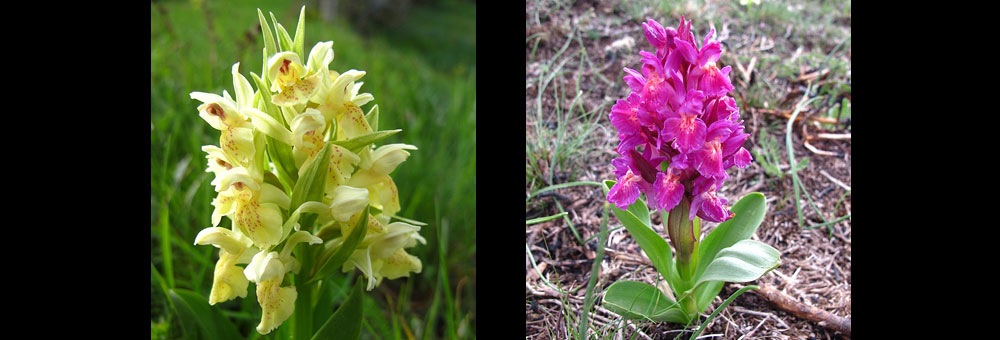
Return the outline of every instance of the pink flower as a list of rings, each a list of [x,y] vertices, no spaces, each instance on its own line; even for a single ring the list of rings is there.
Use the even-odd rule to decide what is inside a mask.
[[[621,157],[612,161],[618,181],[609,191],[607,200],[624,210],[644,193],[651,208],[672,210],[684,199],[691,204],[689,218],[699,216],[707,221],[720,222],[729,219],[732,215],[727,206],[727,200],[718,196],[718,189],[728,177],[725,171],[733,166],[746,167],[753,161],[751,155],[742,145],[747,138],[735,99],[726,95],[735,89],[729,78],[730,66],[719,68],[717,63],[723,51],[720,42],[711,41],[714,31],[709,33],[699,47],[691,31],[691,23],[682,18],[677,28],[665,28],[652,19],[643,24],[645,37],[657,52],[640,51],[642,65],[639,72],[626,67],[623,79],[632,92],[612,107],[609,118],[619,133],[620,144],[616,150]]]
[[[643,179],[636,175],[629,169],[624,175],[619,177],[617,182],[612,187],[609,191],[607,197],[608,201],[613,203],[619,208],[624,210],[638,199],[640,191],[639,188],[639,183]]]

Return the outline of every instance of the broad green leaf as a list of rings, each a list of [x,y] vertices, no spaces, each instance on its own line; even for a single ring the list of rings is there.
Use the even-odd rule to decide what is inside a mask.
[[[650,218],[648,206],[644,203],[642,204],[633,204],[629,206],[627,210],[633,214],[637,219],[647,227],[652,225]]]
[[[317,157],[309,166],[295,184],[292,192],[291,199],[290,210],[295,210],[303,203],[309,201],[314,201],[321,202],[323,197],[329,164],[330,154],[332,147],[327,143],[324,147],[315,157]],[[300,229],[312,232],[312,226],[317,216],[311,213],[305,214],[300,218]]]
[[[193,292],[182,289],[170,289],[169,295],[176,313],[180,317],[183,330],[186,338],[221,339],[240,339],[241,337],[236,328],[219,310],[209,305],[207,299]]]
[[[312,269],[312,274],[308,282],[311,283],[322,279],[339,270],[344,263],[351,255],[359,243],[363,240],[367,230],[369,212],[365,211],[351,232],[339,247],[324,250],[316,264]]]
[[[395,134],[401,131],[401,129],[389,130],[373,132],[343,141],[337,141],[329,142],[341,146],[355,153],[359,153],[363,147],[379,141],[385,138]]]
[[[725,282],[719,281],[712,281],[710,282],[706,282],[702,284],[695,289],[695,299],[697,308],[698,313],[706,311],[708,307],[712,302],[716,296],[718,296]]]
[[[362,291],[364,284],[362,278],[359,277],[348,298],[312,337],[313,340],[326,339],[358,339],[362,325],[363,305]]]
[[[733,218],[721,223],[701,241],[698,251],[698,265],[695,273],[695,277],[699,276],[712,261],[722,249],[730,247],[740,241],[749,239],[758,228],[763,220],[766,210],[766,204],[765,197],[759,193],[752,193],[745,196],[731,208],[731,212],[735,214]]]
[[[740,241],[749,239],[758,228],[764,217],[766,210],[766,204],[765,197],[759,193],[752,193],[745,196],[730,209],[736,216],[720,224],[702,240],[699,246],[699,261],[694,277],[699,277],[722,249],[729,247]],[[720,292],[724,283],[720,281],[710,281],[697,287],[694,294],[698,310],[705,311],[709,305]]]
[[[702,283],[695,289],[695,298],[699,312],[705,311],[720,291],[725,282],[742,282],[755,280],[770,270],[780,265],[780,253],[772,247],[766,244],[751,240],[743,240],[719,253],[715,260],[710,264],[702,275],[696,278]],[[713,278],[720,279],[715,281],[707,281]]]
[[[635,216],[634,211],[647,209],[644,201],[640,198],[630,206],[628,210],[622,210],[617,207],[612,207],[611,210],[619,219],[649,258],[651,262],[672,287],[677,287],[678,282],[671,249],[666,240],[650,228],[648,224],[643,224],[642,220]],[[608,189],[613,185],[614,181],[605,181],[605,185]]]
[[[697,277],[696,285],[705,282],[713,281],[734,282],[746,282],[758,279],[767,272],[780,265],[780,252],[774,248],[762,242],[751,240],[743,240],[719,252],[717,257],[710,263],[702,274]]]
[[[619,281],[614,283],[608,288],[603,300],[606,308],[626,318],[642,320],[663,321],[686,324],[689,320],[678,304],[651,285],[636,281]]]

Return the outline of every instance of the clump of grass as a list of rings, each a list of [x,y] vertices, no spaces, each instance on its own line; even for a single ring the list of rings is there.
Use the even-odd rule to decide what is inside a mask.
[[[753,150],[754,155],[754,159],[765,171],[768,176],[780,179],[791,173],[792,169],[782,170],[781,160],[783,159],[777,138],[771,135],[767,126],[759,130],[759,135],[757,143]],[[808,166],[809,158],[802,158],[795,166],[794,171],[800,171],[804,169]]]
[[[529,109],[526,116],[529,125],[535,126],[526,139],[526,180],[529,190],[568,181],[574,178],[581,158],[597,147],[589,146],[596,130],[602,128],[601,122],[605,108],[605,102],[587,111],[582,101],[591,93],[581,87],[581,81],[597,81],[600,74],[593,71],[594,66],[584,45],[582,34],[574,28],[567,36],[566,41],[553,57],[541,66],[541,74],[536,80],[537,94],[533,110]],[[572,79],[574,86],[567,88],[562,79],[572,71],[564,68],[571,61],[576,61],[576,69]],[[578,45],[578,49],[570,53],[563,55],[574,42]],[[546,110],[546,103],[551,103],[551,110]]]

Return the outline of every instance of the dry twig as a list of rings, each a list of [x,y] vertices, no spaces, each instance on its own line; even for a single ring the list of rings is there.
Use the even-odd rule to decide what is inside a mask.
[[[851,320],[799,302],[783,293],[765,285],[761,285],[760,289],[752,291],[771,302],[776,307],[789,312],[797,317],[811,321],[816,323],[820,326],[841,332],[848,336],[851,336]]]

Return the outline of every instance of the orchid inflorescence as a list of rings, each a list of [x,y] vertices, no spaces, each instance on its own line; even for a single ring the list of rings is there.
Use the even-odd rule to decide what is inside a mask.
[[[747,137],[734,99],[726,94],[734,89],[728,75],[732,67],[718,68],[716,63],[722,52],[719,41],[709,41],[715,30],[705,37],[702,47],[698,49],[688,21],[682,19],[678,29],[665,28],[652,19],[643,25],[646,38],[656,49],[656,53],[641,51],[643,65],[640,72],[625,67],[624,79],[631,90],[629,97],[617,101],[610,114],[610,120],[618,130],[620,143],[616,150],[621,157],[613,160],[617,182],[607,195],[607,199],[622,209],[635,202],[641,191],[648,199],[651,207],[669,211],[682,202],[689,204],[689,220],[697,216],[707,221],[722,222],[732,217],[725,200],[716,194],[727,177],[725,170],[735,165],[743,169],[752,161],[751,154],[741,145]],[[642,146],[642,152],[635,151],[637,146]],[[669,165],[661,169],[663,162]]]
[[[209,303],[213,304],[247,296],[249,282],[254,282],[263,314],[256,331],[266,335],[291,316],[298,293],[295,286],[283,285],[285,275],[306,270],[312,280],[318,280],[338,269],[346,273],[357,267],[367,279],[367,289],[372,290],[384,279],[393,279],[421,272],[421,261],[403,249],[427,242],[418,233],[421,223],[396,217],[400,209],[397,187],[390,175],[417,147],[406,144],[389,144],[375,147],[374,143],[402,130],[378,131],[379,108],[374,104],[365,115],[360,107],[375,99],[370,93],[359,93],[365,71],[351,70],[341,73],[328,68],[334,57],[332,41],[318,42],[303,60],[305,7],[302,8],[294,41],[272,15],[274,35],[258,9],[265,42],[263,67],[260,76],[251,72],[257,89],[239,72],[239,62],[232,66],[234,97],[224,90],[222,95],[193,91],[190,97],[203,102],[198,108],[200,117],[220,133],[219,145],[206,145],[201,149],[207,153],[208,169],[216,176],[211,183],[217,193],[211,218],[212,227],[200,231],[194,243],[220,247]],[[313,250],[299,252],[312,255],[310,268],[302,268],[302,259],[295,256],[295,246],[301,243]],[[224,215],[233,222],[231,228],[218,227]],[[310,283],[295,281],[300,286]]]
[[[711,40],[715,31],[710,31],[699,48],[688,22],[682,17],[678,28],[665,28],[652,19],[643,24],[646,39],[656,48],[656,53],[641,51],[641,72],[626,68],[624,79],[632,92],[613,106],[609,118],[619,133],[618,158],[612,160],[617,181],[606,181],[607,201],[617,206],[612,211],[636,241],[664,280],[665,285],[653,286],[643,282],[625,280],[616,282],[607,289],[603,301],[610,310],[628,318],[689,324],[710,306],[726,282],[746,282],[755,280],[780,265],[780,253],[769,245],[750,239],[762,222],[766,209],[766,201],[760,193],[747,194],[730,208],[727,200],[719,197],[718,192],[727,178],[726,170],[734,166],[744,168],[752,162],[750,154],[742,145],[747,138],[735,100],[727,94],[735,89],[729,78],[730,66],[719,68],[716,63],[722,52],[721,43]],[[650,209],[663,211],[662,219],[670,244],[652,228]],[[702,237],[701,224],[702,220],[719,223],[706,237]],[[728,300],[743,293],[743,288]]]

